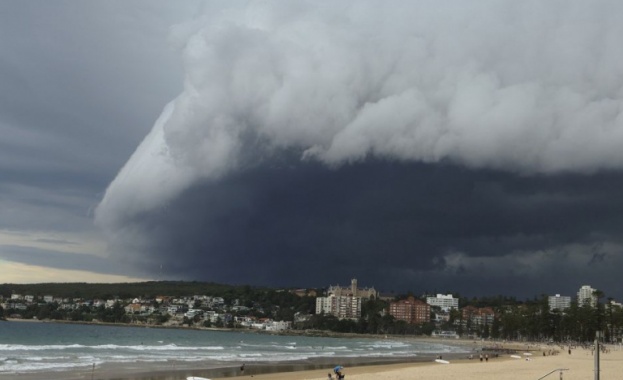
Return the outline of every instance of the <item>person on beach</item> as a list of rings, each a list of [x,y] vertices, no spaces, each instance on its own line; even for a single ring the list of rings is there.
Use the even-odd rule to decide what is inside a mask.
[[[241,375],[245,374],[244,373],[244,370],[245,364],[243,363],[240,368]]]
[[[345,376],[346,375],[342,374],[341,369],[337,369],[334,371],[336,375],[336,380],[340,380],[345,378]]]

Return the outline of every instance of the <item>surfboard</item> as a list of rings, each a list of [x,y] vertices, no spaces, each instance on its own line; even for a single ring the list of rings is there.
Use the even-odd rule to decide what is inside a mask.
[[[435,359],[435,362],[443,364],[449,364],[450,362],[446,360],[440,359]]]
[[[522,357],[518,355],[511,355],[509,356],[516,359],[520,359]]]
[[[203,377],[191,376],[186,378],[188,380],[210,380],[210,379]]]

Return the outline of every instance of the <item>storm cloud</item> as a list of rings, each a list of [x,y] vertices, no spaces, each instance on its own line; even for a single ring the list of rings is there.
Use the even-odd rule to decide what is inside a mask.
[[[395,2],[390,5],[376,1],[300,2],[265,2],[246,3],[218,9],[209,7],[193,20],[173,27],[169,39],[183,54],[185,72],[184,91],[166,106],[155,125],[108,188],[96,211],[96,221],[110,237],[111,253],[150,272],[161,266],[168,276],[255,284],[323,286],[355,276],[378,287],[497,292],[529,292],[556,291],[556,286],[575,288],[590,279],[609,286],[603,275],[622,262],[619,239],[621,202],[618,197],[623,161],[622,45],[617,41],[623,30],[617,16],[623,9],[619,2],[505,1]]]

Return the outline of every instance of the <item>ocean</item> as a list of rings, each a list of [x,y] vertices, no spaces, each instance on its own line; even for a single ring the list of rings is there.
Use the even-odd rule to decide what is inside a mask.
[[[0,378],[4,375],[72,371],[95,371],[102,366],[113,367],[119,372],[148,368],[153,371],[186,368],[217,368],[244,364],[298,361],[338,358],[414,358],[421,355],[466,352],[464,348],[441,344],[418,342],[409,339],[341,338],[269,335],[251,332],[152,328],[108,325],[23,322],[0,322]]]

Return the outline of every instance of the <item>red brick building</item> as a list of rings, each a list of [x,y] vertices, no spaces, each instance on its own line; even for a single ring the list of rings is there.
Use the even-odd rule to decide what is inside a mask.
[[[392,302],[389,307],[389,314],[393,316],[396,319],[405,321],[411,324],[416,324],[425,323],[430,321],[430,305],[413,297],[407,298],[409,299]]]
[[[470,320],[474,325],[488,325],[492,324],[495,317],[495,313],[491,307],[478,308],[470,305],[463,308],[462,313],[463,320],[466,321]]]

